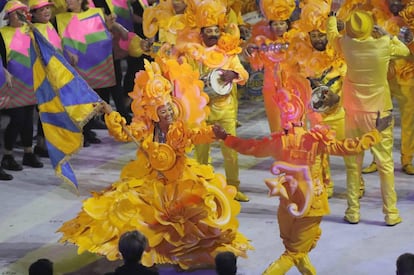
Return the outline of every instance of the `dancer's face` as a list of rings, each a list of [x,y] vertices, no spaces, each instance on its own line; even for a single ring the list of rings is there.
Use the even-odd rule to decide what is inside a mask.
[[[271,32],[272,32],[278,37],[284,36],[283,35],[284,33],[288,31],[289,26],[286,20],[275,20],[270,23],[270,28]]]
[[[67,9],[73,12],[81,12],[82,10],[81,6],[82,0],[66,0],[67,5]]]
[[[327,36],[326,34],[321,32],[317,30],[312,30],[314,31],[309,32],[309,35],[311,43],[314,48],[319,51],[324,51],[326,48],[327,42],[328,44]]]
[[[52,13],[51,10],[50,6],[44,6],[33,11],[32,13],[34,21],[38,23],[48,23],[51,18]]]
[[[397,16],[402,9],[404,8],[404,4],[399,0],[389,0],[388,3],[389,8],[391,12],[394,16]]]
[[[172,2],[173,8],[176,14],[183,14],[187,6],[187,4],[182,0],[172,0]]]
[[[8,14],[9,26],[17,28],[20,27],[22,27],[24,24],[19,18],[17,14],[19,12],[23,14],[24,14],[24,10],[23,9],[19,9],[19,10],[14,11]]]
[[[158,107],[157,112],[158,118],[159,116],[159,124],[162,126],[167,126],[171,124],[174,120],[174,109],[171,103],[167,103],[166,105],[161,105],[163,106]]]
[[[201,29],[201,37],[203,41],[204,44],[208,47],[210,47],[216,45],[220,36],[220,30],[218,26],[208,26],[210,27],[205,27]]]

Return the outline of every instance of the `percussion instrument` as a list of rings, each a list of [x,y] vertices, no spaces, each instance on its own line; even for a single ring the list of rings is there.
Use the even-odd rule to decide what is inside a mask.
[[[204,91],[209,97],[211,99],[222,96],[224,96],[228,95],[231,91],[233,83],[226,83],[228,84],[223,83],[222,78],[221,80],[222,70],[220,69],[215,69],[201,77],[204,83]]]

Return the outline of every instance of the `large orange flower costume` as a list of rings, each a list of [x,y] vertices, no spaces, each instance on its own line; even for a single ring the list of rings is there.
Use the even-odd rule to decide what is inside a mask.
[[[246,250],[251,248],[247,239],[237,231],[238,223],[236,216],[240,210],[240,204],[234,200],[236,189],[227,185],[224,177],[216,174],[211,166],[201,165],[186,156],[193,144],[213,141],[214,137],[210,127],[195,128],[206,114],[206,97],[202,92],[202,86],[197,73],[187,64],[179,64],[173,59],[162,65],[163,74],[158,64],[146,62],[145,71],[140,71],[136,77],[134,91],[130,94],[133,99],[132,106],[134,114],[133,122],[129,125],[125,125],[125,120],[116,111],[104,116],[109,132],[115,139],[122,141],[139,141],[141,145],[137,152],[137,158],[123,168],[120,179],[102,192],[95,193],[83,203],[83,210],[73,219],[63,224],[59,231],[63,233],[62,242],[72,242],[78,246],[78,254],[87,251],[104,255],[111,261],[120,257],[117,247],[119,238],[125,231],[140,230],[149,240],[149,250],[143,254],[142,263],[147,266],[158,264],[177,264],[184,269],[200,265],[213,264],[215,255],[222,250],[231,251],[240,256],[246,256]],[[177,105],[181,115],[169,127],[165,142],[158,142],[155,126],[158,119],[157,108],[173,102]],[[172,89],[175,96],[170,96]]]

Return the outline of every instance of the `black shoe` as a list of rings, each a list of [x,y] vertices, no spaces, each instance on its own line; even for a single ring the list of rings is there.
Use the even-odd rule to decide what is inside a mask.
[[[13,176],[9,174],[7,174],[0,166],[0,180],[5,181],[12,180],[13,178]]]
[[[1,163],[1,167],[4,169],[14,171],[19,171],[23,170],[23,167],[15,161],[14,157],[11,155],[4,155],[2,160]]]
[[[91,120],[90,125],[91,129],[107,129],[107,128],[106,124],[102,121],[103,120],[99,118],[95,118]]]
[[[90,145],[89,141],[84,137],[84,140],[83,147],[89,147]]]
[[[83,134],[84,136],[84,140],[90,144],[100,144],[101,142],[102,141],[98,138],[97,137],[96,133],[90,130],[85,130]]]
[[[29,166],[35,168],[42,168],[43,166],[43,164],[34,153],[24,153],[23,158],[23,165]]]
[[[39,156],[44,158],[48,158],[49,157],[48,150],[36,145],[34,148],[34,154],[35,154]]]
[[[98,138],[94,137],[89,137],[91,138],[87,138],[87,141],[91,144],[100,144],[101,142],[102,141]]]

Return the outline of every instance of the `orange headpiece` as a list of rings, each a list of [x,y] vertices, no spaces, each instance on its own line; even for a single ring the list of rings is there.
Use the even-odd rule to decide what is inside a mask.
[[[219,26],[224,26],[226,19],[226,7],[221,0],[204,0],[197,4],[196,3],[195,22],[196,27],[200,28],[212,26],[216,25]]]
[[[323,0],[310,0],[312,1],[301,2],[301,14],[300,18],[296,23],[299,30],[307,33],[314,30],[318,30],[324,33],[326,32],[326,21],[328,17],[330,10],[330,0],[329,3]]]
[[[136,75],[134,89],[129,95],[133,100],[131,107],[134,114],[134,120],[148,122],[153,121],[158,122],[159,118],[157,114],[157,109],[161,106],[171,103],[176,109],[176,115],[183,120],[186,124],[191,126],[198,125],[204,121],[208,114],[207,102],[209,97],[202,91],[203,83],[200,79],[198,71],[194,70],[188,63],[179,64],[176,59],[171,59],[161,64],[154,62],[151,63],[145,59],[145,70],[139,71]]]
[[[266,18],[268,21],[285,20],[289,19],[296,7],[296,4],[294,0],[261,0],[260,3],[260,8],[262,13]]]

